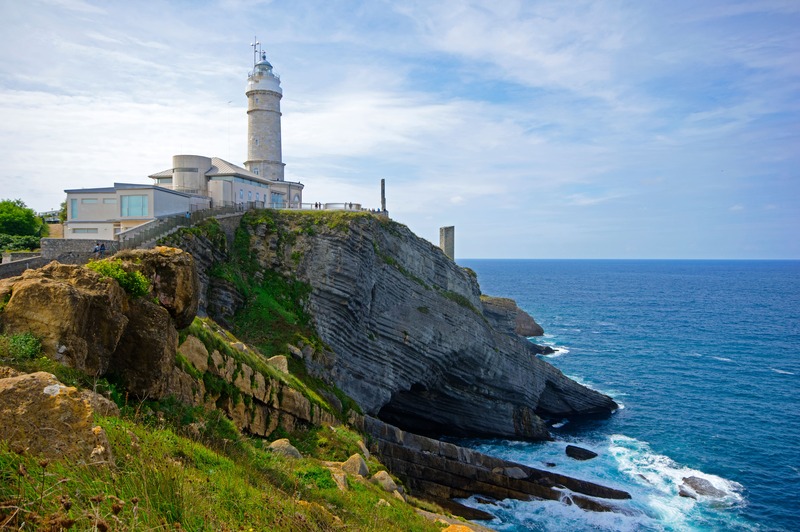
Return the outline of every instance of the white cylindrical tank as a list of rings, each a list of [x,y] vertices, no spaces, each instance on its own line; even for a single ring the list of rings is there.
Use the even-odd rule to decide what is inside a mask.
[[[194,155],[173,155],[172,184],[172,189],[178,191],[196,194],[207,195],[207,179],[205,175],[210,169],[212,165],[209,157]]]

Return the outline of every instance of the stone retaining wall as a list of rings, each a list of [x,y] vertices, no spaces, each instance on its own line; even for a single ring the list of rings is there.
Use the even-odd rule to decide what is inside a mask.
[[[15,252],[6,252],[2,253],[2,260],[0,263],[5,264],[19,260],[29,259],[40,256],[40,253],[36,252]]]
[[[26,269],[40,268],[51,261],[42,257],[34,257],[29,259],[18,260],[13,262],[5,263],[0,264],[0,279],[21,275]]]

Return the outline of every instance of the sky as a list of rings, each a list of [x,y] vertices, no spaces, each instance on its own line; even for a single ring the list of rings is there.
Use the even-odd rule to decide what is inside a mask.
[[[216,156],[241,166],[246,158],[246,77],[253,64],[252,42],[256,36],[281,79],[282,142],[286,179],[304,183],[304,202],[351,202],[380,207],[380,179],[386,179],[387,207],[392,218],[437,245],[440,226],[455,226],[455,258],[800,258],[800,3],[796,0],[557,0],[274,0],[165,1],[69,0],[0,0],[0,199],[20,199],[39,212],[58,208],[66,189],[108,186],[115,182],[152,184],[147,175],[170,168],[173,154]]]

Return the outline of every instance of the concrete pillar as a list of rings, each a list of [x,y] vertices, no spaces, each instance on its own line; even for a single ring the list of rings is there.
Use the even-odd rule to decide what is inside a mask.
[[[454,260],[454,234],[455,230],[454,226],[449,226],[445,227],[440,227],[440,243],[439,245],[443,252],[452,260]]]

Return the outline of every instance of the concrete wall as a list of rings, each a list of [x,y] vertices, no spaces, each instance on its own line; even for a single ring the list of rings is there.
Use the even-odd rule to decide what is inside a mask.
[[[96,192],[74,193],[69,193],[67,198],[68,212],[68,222],[77,221],[99,221],[112,219],[119,216],[119,208],[117,196],[115,192]],[[73,209],[71,200],[77,200],[76,209]]]

